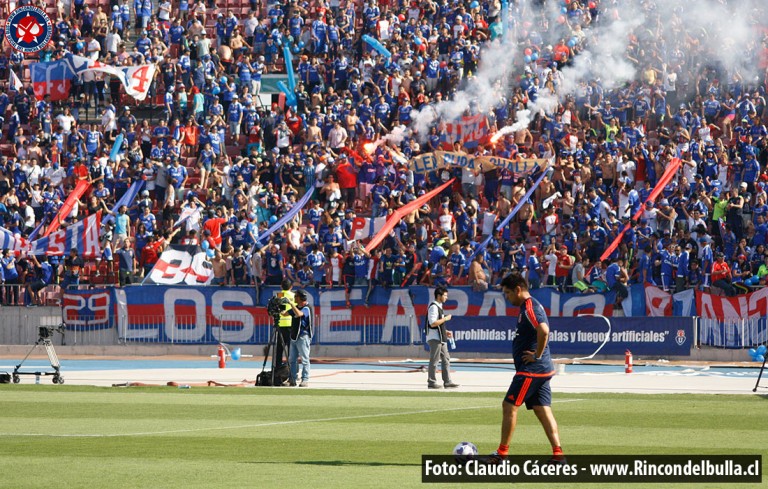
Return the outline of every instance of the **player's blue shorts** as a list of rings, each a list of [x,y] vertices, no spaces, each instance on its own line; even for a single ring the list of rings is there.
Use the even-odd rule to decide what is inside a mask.
[[[519,406],[525,403],[527,409],[530,410],[535,406],[551,406],[551,399],[550,376],[544,377],[532,377],[516,374],[505,396],[504,401]]]

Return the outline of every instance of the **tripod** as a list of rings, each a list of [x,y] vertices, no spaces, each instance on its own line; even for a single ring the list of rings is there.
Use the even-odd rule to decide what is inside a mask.
[[[52,382],[55,384],[64,384],[64,380],[60,372],[60,363],[51,340],[54,332],[58,332],[62,334],[66,327],[64,322],[57,327],[43,326],[39,328],[39,337],[22,361],[16,366],[12,374],[13,383],[20,383],[20,375],[35,375],[36,377],[52,375]],[[42,344],[45,349],[53,371],[25,371],[23,372],[19,370],[35,349]]]
[[[278,342],[283,347],[282,350],[287,353],[287,349],[276,325],[278,321],[275,321],[275,325],[273,325],[268,342],[265,348],[264,359],[261,373],[257,378],[257,385],[265,385],[276,386],[276,364],[283,362],[282,358],[276,358]],[[271,371],[265,371],[270,354],[270,350],[272,350],[272,367]],[[265,375],[269,376],[268,384],[262,383],[259,381]]]
[[[766,365],[766,360],[768,360],[768,359],[764,359],[764,360],[760,369],[759,375],[754,388],[753,387],[753,392],[757,391],[758,387],[764,388],[768,388],[768,386],[761,386],[759,385]]]

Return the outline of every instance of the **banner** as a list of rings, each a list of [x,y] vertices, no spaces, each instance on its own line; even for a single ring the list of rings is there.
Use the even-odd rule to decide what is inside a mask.
[[[109,289],[109,296],[85,294],[96,291],[68,291],[67,296],[77,296],[66,301],[65,318],[85,328],[91,324],[95,327],[117,327],[120,338],[138,341],[173,341],[216,343],[222,337],[226,342],[261,343],[267,342],[270,319],[265,311],[268,301],[279,287],[263,287],[257,301],[256,290],[252,287],[216,287],[152,286],[143,285]],[[385,289],[377,286],[371,293],[368,307],[364,307],[368,289],[364,287],[352,287],[349,299],[355,310],[347,307],[345,289],[306,289],[309,303],[313,308],[317,333],[314,341],[326,344],[381,344],[408,345],[421,342],[421,324],[435,290],[422,285],[409,288]],[[444,310],[455,317],[476,316],[504,317],[504,321],[512,321],[519,313],[519,309],[510,305],[500,291],[476,292],[467,287],[449,288],[449,298]],[[550,317],[591,313],[611,316],[615,296],[599,294],[560,294],[550,289],[540,289],[531,292],[544,306]]]
[[[42,100],[45,95],[50,95],[53,101],[67,99],[72,78],[79,76],[86,72],[98,71],[114,76],[120,80],[124,87],[126,94],[140,101],[145,99],[156,71],[156,64],[121,67],[112,66],[81,56],[68,54],[58,60],[46,63],[31,63],[30,68],[36,99]]]
[[[655,286],[646,285],[644,290],[646,307],[644,313],[651,317],[678,316],[692,316],[696,315],[695,299],[695,291],[691,289],[674,294],[667,293]],[[633,314],[639,316],[644,314]]]
[[[488,121],[485,115],[481,114],[463,117],[451,123],[446,123],[444,132],[441,136],[443,146],[447,149],[452,149],[454,142],[460,141],[465,148],[472,149],[476,148],[483,139],[488,137],[489,133]]]
[[[279,219],[263,233],[258,236],[256,243],[254,243],[253,250],[255,250],[262,243],[272,234],[277,230],[281,228],[291,220],[297,214],[304,208],[311,198],[314,192],[307,192],[284,216]]]
[[[393,214],[387,218],[387,220],[383,227],[367,246],[368,251],[374,250],[401,220],[410,213],[422,206],[422,205],[441,193],[445,189],[452,185],[455,179],[451,179],[439,187],[431,191],[409,203],[395,210]]]
[[[71,249],[76,249],[80,258],[101,258],[101,252],[99,238],[101,211],[82,220],[70,225],[63,229],[58,229],[47,236],[36,240],[30,243],[28,253],[37,256],[43,255],[52,256],[67,256]]]
[[[151,271],[143,280],[142,284],[174,285],[180,284],[193,285],[208,285],[213,278],[213,269],[201,247],[196,245],[171,245],[164,251]]]
[[[609,334],[609,339],[599,353],[601,355],[623,355],[628,348],[635,355],[660,355],[689,356],[693,343],[693,318],[665,318],[652,321],[642,318],[610,318],[611,326],[610,333],[604,319],[592,317],[549,317],[550,330],[549,343],[551,353],[556,356],[570,355],[577,356],[588,356],[595,352]],[[517,325],[517,317],[485,317],[455,316],[448,324],[456,343],[456,352],[482,352],[512,355],[512,341]]]
[[[76,202],[87,190],[90,186],[90,184],[86,179],[78,181],[74,190],[69,195],[48,227],[42,236],[47,236],[54,231],[58,229],[62,222],[66,220],[67,217],[71,212]]]
[[[483,173],[498,168],[505,168],[516,174],[531,172],[537,166],[544,167],[548,160],[535,158],[521,159],[509,159],[493,156],[481,156],[477,157],[460,152],[442,151],[423,154],[412,158],[410,164],[411,170],[417,173],[425,173],[448,167],[457,166],[474,170],[480,169]]]
[[[35,98],[42,101],[45,95],[50,95],[52,101],[59,101],[68,99],[71,88],[71,80],[74,78],[75,74],[69,63],[65,58],[46,63],[34,63],[30,64],[30,72]]]
[[[729,348],[743,348],[768,343],[768,334],[766,334],[766,315],[768,311],[768,286],[754,292],[733,297],[724,297],[702,292],[696,290],[696,308],[699,318],[699,339],[701,344]]]
[[[112,209],[112,214],[108,214],[103,220],[104,224],[115,221],[114,215],[118,213],[119,209],[124,205],[130,208],[144,184],[144,180],[138,180],[131,185],[131,186],[115,204]]]
[[[700,291],[696,291],[696,311],[701,318],[725,320],[755,318],[763,316],[768,313],[768,286],[754,292],[733,297],[718,296]]]
[[[681,164],[680,158],[673,158],[672,162],[666,169],[664,173],[639,210],[632,216],[632,220],[638,221],[642,216],[644,211],[644,204],[647,202],[654,202],[658,197],[666,186],[672,179],[675,175]],[[621,242],[625,233],[629,228],[629,224],[627,224],[600,257],[601,261],[606,260],[615,250]]]
[[[350,241],[364,240],[372,237],[382,229],[386,223],[386,217],[369,218],[363,217],[355,217],[353,221],[350,236]]]

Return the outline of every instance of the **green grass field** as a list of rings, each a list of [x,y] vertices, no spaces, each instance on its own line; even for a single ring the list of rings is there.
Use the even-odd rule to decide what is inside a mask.
[[[446,392],[362,392],[294,389],[140,388],[121,389],[71,386],[11,385],[0,387],[1,488],[346,488],[402,488],[420,486],[420,455],[425,454],[449,454],[457,441],[475,442],[483,454],[494,450],[498,442],[501,394]],[[768,461],[768,398],[759,396],[555,394],[555,410],[566,454],[763,454]],[[510,450],[517,454],[545,455],[550,451],[543,433],[532,412],[523,412]],[[726,485],[684,484],[680,487],[730,487]],[[598,487],[622,487],[626,484],[605,484]],[[539,484],[534,487],[567,487]]]

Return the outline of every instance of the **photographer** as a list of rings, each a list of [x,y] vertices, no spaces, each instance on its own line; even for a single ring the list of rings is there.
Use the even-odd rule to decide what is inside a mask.
[[[295,293],[296,304],[291,304],[291,308],[293,315],[293,320],[291,330],[291,341],[289,358],[289,362],[291,370],[291,386],[296,386],[298,377],[298,358],[301,358],[302,369],[301,380],[298,387],[308,387],[310,371],[310,357],[309,359],[311,341],[313,333],[313,322],[312,311],[308,304],[308,298],[306,292],[300,290]]]
[[[440,286],[435,289],[434,296],[435,298],[428,308],[427,318],[426,339],[430,349],[430,359],[428,373],[428,389],[439,389],[441,386],[437,383],[436,376],[436,370],[438,359],[441,361],[441,365],[443,385],[446,388],[455,388],[459,386],[451,381],[450,374],[450,358],[446,344],[447,340],[453,336],[451,332],[446,330],[445,323],[451,319],[453,315],[445,315],[443,311],[443,304],[447,301],[448,295],[448,291],[444,286]]]

